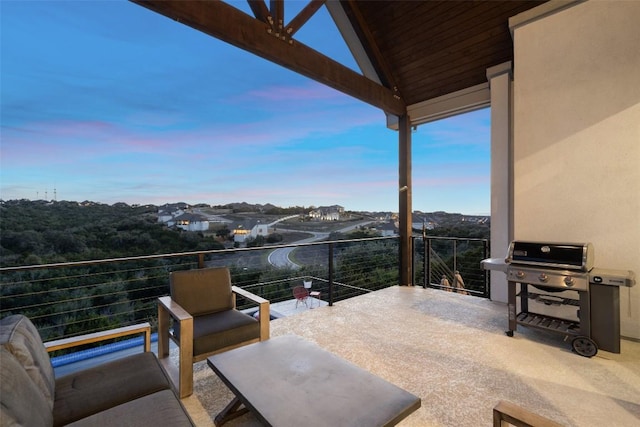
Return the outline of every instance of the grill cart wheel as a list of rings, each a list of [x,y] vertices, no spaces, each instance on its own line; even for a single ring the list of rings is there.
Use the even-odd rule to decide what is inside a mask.
[[[584,336],[578,336],[572,340],[572,347],[575,352],[580,355],[586,357],[590,358],[596,355],[598,349],[596,344],[593,340],[588,337]]]
[[[505,334],[510,337],[513,337],[514,335],[514,331],[512,330],[507,330],[509,331],[505,331]]]

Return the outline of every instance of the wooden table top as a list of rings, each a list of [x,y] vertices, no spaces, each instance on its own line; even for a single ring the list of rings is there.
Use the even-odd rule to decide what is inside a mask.
[[[296,335],[287,335],[252,344],[209,357],[208,364],[242,402],[264,425],[278,427],[350,426],[365,427],[391,426],[396,424],[421,406],[420,398]]]

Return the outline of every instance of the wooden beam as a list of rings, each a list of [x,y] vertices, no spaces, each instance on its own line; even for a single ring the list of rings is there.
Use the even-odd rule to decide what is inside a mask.
[[[327,0],[311,0],[296,16],[290,23],[286,25],[286,32],[290,38],[319,10],[326,1]]]
[[[402,96],[388,64],[381,52],[372,34],[361,13],[357,2],[353,0],[347,0],[346,5],[342,3],[343,7],[349,7],[353,20],[355,20],[357,25],[356,32],[359,36],[362,45],[366,52],[382,83],[391,88],[394,92],[396,96]]]
[[[264,0],[247,0],[247,4],[248,3],[256,19],[262,22],[268,23],[273,25],[273,20],[271,16]]]
[[[400,285],[413,286],[412,258],[412,166],[412,160],[411,156],[412,150],[411,127],[410,117],[406,114],[399,116],[399,206],[400,262],[400,269],[399,273]]]
[[[381,109],[388,113],[399,115],[406,114],[406,107],[403,101],[397,98],[391,90],[357,73],[301,43],[281,37],[275,37],[273,30],[269,25],[259,21],[222,1],[132,0],[131,1],[186,25],[271,61]]]
[[[270,0],[270,11],[272,16],[274,17],[275,23],[276,36],[280,36],[280,34],[284,32],[284,5],[283,0]]]

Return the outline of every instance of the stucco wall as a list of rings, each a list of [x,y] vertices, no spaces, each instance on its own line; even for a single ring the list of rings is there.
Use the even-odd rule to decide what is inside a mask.
[[[591,241],[595,246],[595,267],[633,270],[640,281],[640,1],[588,1],[519,27],[514,31],[514,238],[521,239],[572,242]],[[624,336],[640,338],[640,284],[632,288],[621,288],[621,331]]]

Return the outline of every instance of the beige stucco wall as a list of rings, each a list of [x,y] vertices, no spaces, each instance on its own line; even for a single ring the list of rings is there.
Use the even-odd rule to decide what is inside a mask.
[[[514,34],[514,238],[521,239],[572,242],[591,241],[595,246],[595,267],[633,270],[640,281],[640,1],[597,1],[591,0],[516,28]],[[640,283],[633,288],[621,288],[621,331],[623,336],[640,338]]]

